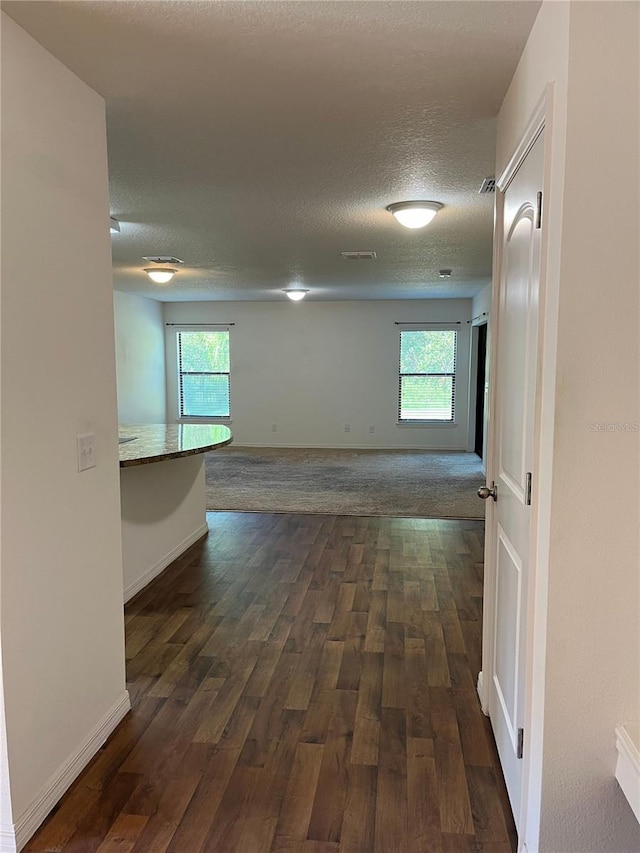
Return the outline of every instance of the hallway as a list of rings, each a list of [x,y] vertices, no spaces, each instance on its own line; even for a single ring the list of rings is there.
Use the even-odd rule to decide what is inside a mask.
[[[489,727],[480,710],[474,686],[480,664],[483,522],[228,512],[208,514],[210,537],[190,550],[126,606],[128,686],[134,708],[24,850],[113,853],[270,853],[424,853],[511,853],[515,848],[515,833]]]

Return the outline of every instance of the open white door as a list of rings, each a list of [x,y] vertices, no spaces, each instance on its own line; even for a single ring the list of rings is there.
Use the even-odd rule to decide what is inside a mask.
[[[497,302],[493,375],[494,415],[490,471],[496,481],[482,492],[488,498],[486,570],[492,580],[488,613],[490,637],[490,653],[485,659],[484,679],[488,709],[515,821],[519,825],[521,807],[527,599],[531,529],[531,474],[533,469],[537,363],[537,338],[541,236],[540,224],[544,157],[544,133],[542,129],[531,145],[527,146],[502,192],[498,212],[500,219],[497,237],[500,242],[500,272],[494,297]]]

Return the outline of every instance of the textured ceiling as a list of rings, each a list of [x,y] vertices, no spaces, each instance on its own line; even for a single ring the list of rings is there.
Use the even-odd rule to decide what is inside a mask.
[[[539,2],[456,1],[363,2],[171,2],[167,1],[3,2],[2,9],[106,99],[112,215],[121,221],[122,233],[112,235],[115,288],[162,300],[283,299],[281,288],[298,283],[310,289],[313,299],[371,299],[473,296],[491,277],[492,196],[477,195],[483,177],[493,174],[495,118],[537,12]],[[441,201],[445,206],[428,229],[404,230],[384,208],[393,201],[421,198]],[[144,255],[175,255],[186,262],[170,285],[153,285],[142,271]],[[341,251],[376,251],[375,261],[343,261]],[[441,267],[454,270],[450,281],[438,279]]]

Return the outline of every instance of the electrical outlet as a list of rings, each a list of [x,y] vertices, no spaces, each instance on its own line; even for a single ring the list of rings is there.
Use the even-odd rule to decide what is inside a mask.
[[[349,424],[345,424],[344,426],[344,430],[347,434],[348,433],[351,431],[351,425]]]
[[[374,434],[375,432],[375,426],[373,425],[369,425],[369,430],[368,428],[369,434]]]
[[[271,431],[273,432],[277,432],[277,424],[272,424],[271,427]]]
[[[76,441],[77,447],[77,453],[78,473],[96,466],[95,443],[96,435],[92,433],[77,435]]]

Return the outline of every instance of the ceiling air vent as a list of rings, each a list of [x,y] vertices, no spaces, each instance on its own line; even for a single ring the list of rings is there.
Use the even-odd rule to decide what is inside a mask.
[[[163,264],[169,264],[173,265],[178,264],[183,264],[184,261],[173,256],[143,256],[143,259],[147,261],[152,263]]]
[[[341,253],[343,260],[374,260],[377,256],[375,251],[363,251],[353,252],[347,251]]]
[[[486,177],[483,181],[481,186],[479,190],[479,194],[488,194],[495,193],[495,177]]]

